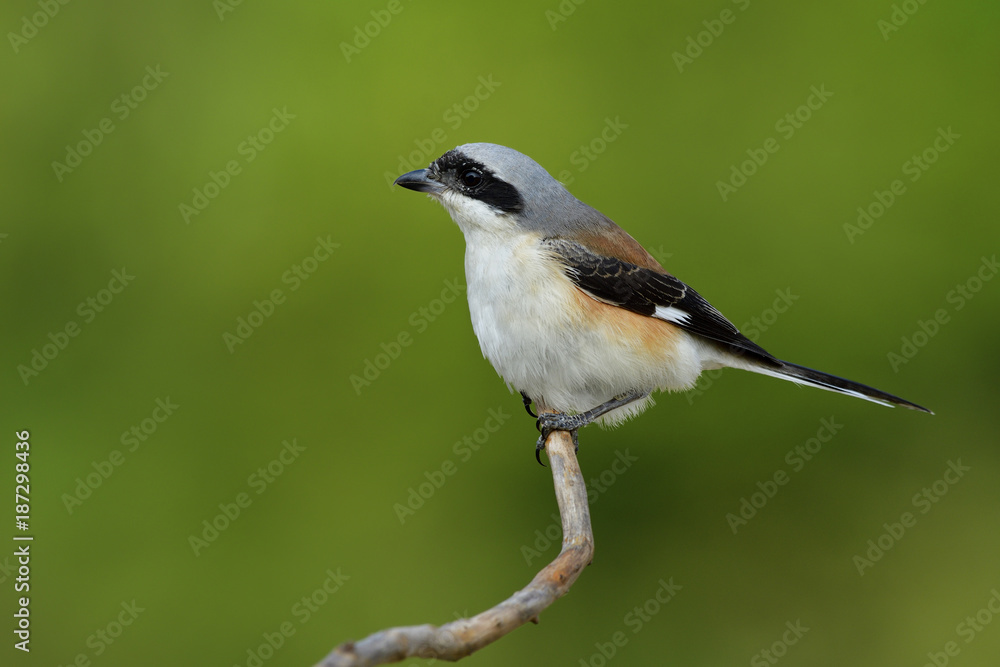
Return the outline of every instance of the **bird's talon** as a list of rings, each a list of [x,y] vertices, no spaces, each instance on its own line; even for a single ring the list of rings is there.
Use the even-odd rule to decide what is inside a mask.
[[[536,445],[536,450],[535,452],[536,460],[542,467],[546,467],[544,463],[541,462],[540,457],[541,452],[545,449],[545,438],[540,438]]]
[[[538,416],[531,408],[532,399],[523,392],[520,392],[523,401],[524,407],[528,414],[532,417],[538,418]]]

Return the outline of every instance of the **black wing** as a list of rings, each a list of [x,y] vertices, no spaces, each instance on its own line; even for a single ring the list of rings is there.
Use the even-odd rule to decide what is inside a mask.
[[[768,365],[781,366],[780,361],[741,334],[735,326],[694,290],[673,276],[632,264],[613,257],[598,255],[580,244],[562,239],[552,238],[543,240],[543,246],[555,254],[565,265],[567,275],[578,288],[599,301],[627,309],[636,313],[670,322],[686,330],[722,344],[738,355],[749,354]]]

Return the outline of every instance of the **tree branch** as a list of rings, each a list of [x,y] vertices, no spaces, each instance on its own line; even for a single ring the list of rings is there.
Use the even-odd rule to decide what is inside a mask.
[[[582,571],[592,561],[593,541],[586,487],[569,432],[553,431],[546,443],[547,457],[551,468],[563,529],[563,540],[561,553],[534,577],[530,584],[499,604],[469,619],[460,619],[441,626],[425,625],[390,628],[373,634],[357,642],[345,642],[333,650],[317,667],[372,666],[417,657],[456,661],[499,639],[528,621],[537,622],[539,614],[566,593]]]

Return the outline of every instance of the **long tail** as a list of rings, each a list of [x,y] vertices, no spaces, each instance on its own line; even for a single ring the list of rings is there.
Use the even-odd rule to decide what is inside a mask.
[[[779,366],[774,367],[762,365],[746,366],[742,367],[755,372],[809,386],[836,392],[859,398],[890,407],[899,406],[932,414],[933,412],[921,406],[898,397],[866,385],[805,367],[779,360]]]

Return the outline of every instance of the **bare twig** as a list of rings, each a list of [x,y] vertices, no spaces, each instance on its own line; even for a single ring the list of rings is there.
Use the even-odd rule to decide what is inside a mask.
[[[425,625],[392,628],[377,632],[359,641],[340,644],[317,667],[372,666],[417,657],[456,661],[499,639],[528,621],[537,622],[538,615],[560,597],[566,594],[585,566],[590,563],[593,553],[593,542],[586,488],[569,432],[553,431],[546,444],[547,456],[552,472],[563,528],[562,550],[556,559],[538,573],[529,585],[494,607],[469,619],[461,619],[441,626]]]

